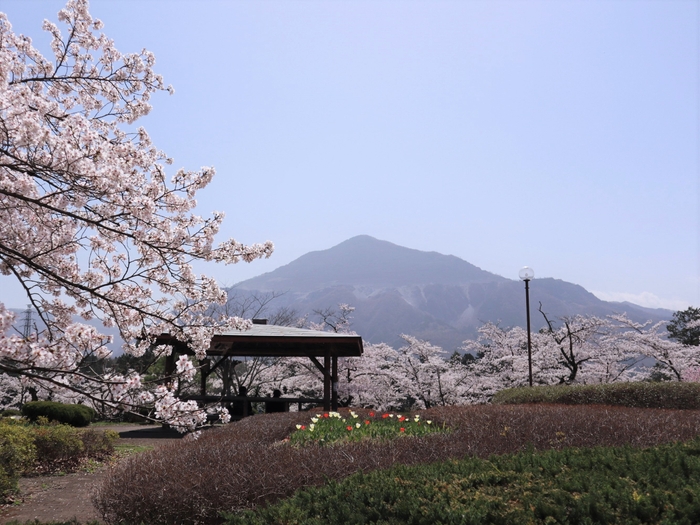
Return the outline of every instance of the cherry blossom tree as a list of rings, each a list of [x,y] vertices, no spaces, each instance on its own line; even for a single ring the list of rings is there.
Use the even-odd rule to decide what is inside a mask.
[[[443,349],[420,339],[404,334],[402,338],[407,344],[398,349],[395,364],[401,378],[399,385],[399,390],[411,403],[412,407],[427,408],[446,405],[463,404],[473,392],[474,386],[473,382],[474,376],[470,368],[458,361],[446,359]]]
[[[434,381],[428,379],[429,373],[422,371],[426,367],[437,368],[439,375],[448,363],[435,355],[443,353],[441,348],[413,339],[413,349],[423,357],[431,356],[422,362],[411,350],[398,351],[385,344],[365,344],[363,356],[338,358],[338,397],[340,406],[361,406],[380,410],[404,408],[415,403],[431,406],[430,393],[424,394],[424,387],[430,390],[434,385]],[[306,358],[296,357],[279,359],[258,377],[262,390],[269,393],[274,387],[290,395],[301,397],[320,397],[322,393],[323,378],[319,370]],[[315,319],[309,322],[311,329],[341,333],[352,333],[351,326],[353,307],[346,304],[339,304],[337,308],[330,307],[314,311]],[[412,384],[412,379],[406,374],[410,370],[424,381],[419,388]],[[449,381],[449,374],[442,374],[442,381]],[[433,396],[440,396],[438,385],[434,390]],[[413,360],[413,365],[407,363],[406,359]],[[443,391],[443,398],[448,394]]]
[[[477,356],[472,365],[478,384],[478,390],[482,397],[487,399],[493,396],[498,390],[520,386],[525,386],[528,382],[527,337],[527,333],[520,327],[504,329],[495,323],[487,322],[478,329],[479,334],[477,340],[467,340],[463,342],[462,350]],[[539,346],[539,334],[532,334],[533,364],[533,376],[538,383],[541,377],[540,370],[542,363],[538,352]]]
[[[668,338],[668,333],[664,330],[666,322],[654,323],[650,321],[643,323],[636,323],[629,319],[625,314],[611,316],[621,330],[620,339],[627,347],[647,357],[652,358],[660,369],[669,373],[672,378],[682,382],[684,374],[700,364],[700,355],[698,355],[696,346],[683,344]]]
[[[400,408],[407,395],[402,389],[403,380],[400,368],[396,366],[398,355],[395,349],[385,343],[373,344],[365,343],[362,357],[355,357],[343,358],[339,360],[339,379],[338,392],[343,404],[380,410],[387,410]]]
[[[547,326],[539,333],[546,336],[543,342],[545,351],[549,357],[557,356],[554,368],[559,367],[559,372],[552,371],[559,384],[586,383],[624,381],[640,379],[648,372],[638,367],[644,355],[633,345],[628,344],[626,339],[622,337],[620,329],[611,316],[605,318],[580,315],[560,318],[559,327],[542,309],[541,304],[539,310],[542,314]]]
[[[625,335],[616,319],[580,315],[560,318],[557,323],[540,308],[546,326],[532,335],[532,356],[533,376],[535,384],[607,383],[617,381],[640,380],[648,375],[648,370],[640,366],[641,359],[647,355],[639,344],[631,344],[631,335]],[[481,356],[473,362],[474,371],[479,379],[481,394],[488,398],[501,389],[528,385],[527,334],[521,327],[504,329],[493,323],[486,323],[479,330],[478,340],[468,340],[463,343],[463,350]]]
[[[575,382],[581,368],[587,363],[594,363],[597,356],[601,353],[602,347],[598,343],[597,338],[607,332],[609,325],[606,320],[593,316],[578,316],[562,318],[560,325],[557,329],[553,322],[542,309],[541,302],[539,309],[546,323],[546,327],[540,332],[546,336],[547,346],[551,347],[557,358],[557,362],[564,373],[559,376],[558,382],[570,384]]]
[[[336,333],[354,334],[351,328],[352,313],[356,308],[344,303],[340,303],[337,310],[331,307],[314,310],[313,313],[319,318],[318,322],[310,321],[310,328],[314,330],[325,331],[330,331]]]
[[[493,323],[486,323],[479,330],[479,338],[463,342],[462,350],[474,358],[466,359],[458,354],[447,359],[442,348],[408,335],[401,335],[406,344],[397,350],[385,344],[365,344],[364,356],[338,359],[339,378],[338,391],[341,404],[379,409],[398,409],[487,402],[498,390],[528,385],[527,334],[521,327],[503,328]],[[652,370],[644,361],[651,356],[656,364],[685,380],[697,380],[699,359],[694,356],[694,348],[670,341],[662,329],[665,323],[634,323],[624,316],[597,317],[580,315],[558,318],[551,317],[540,308],[546,326],[532,335],[533,376],[539,385],[607,383],[648,379]],[[279,388],[299,396],[317,397],[321,395],[322,376],[306,358],[281,359],[261,375],[260,380],[270,388]],[[350,306],[339,311],[332,309],[323,310],[319,322],[311,324],[317,329],[335,330],[338,325],[350,331]]]
[[[46,328],[28,338],[8,333],[15,316],[0,303],[0,370],[55,392],[72,392],[81,400],[92,400],[127,407],[146,399],[155,404],[157,415],[189,428],[200,418],[192,406],[177,401],[166,384],[149,393],[137,375],[97,376],[80,368],[87,357],[100,359],[109,356],[108,339],[91,326],[73,321],[77,317],[117,327],[126,343],[123,351],[138,356],[151,346],[155,336],[167,331],[203,357],[214,330],[248,328],[248,320],[223,316],[215,322],[204,314],[211,303],[225,303],[226,295],[212,278],[195,275],[192,265],[196,260],[233,263],[271,256],[273,246],[270,242],[246,246],[232,239],[216,245],[214,240],[223,219],[222,212],[205,219],[193,213],[196,192],[211,182],[215,169],[206,167],[196,171],[176,170],[170,179],[166,173],[173,161],[153,145],[146,131],[135,123],[150,112],[150,96],[159,91],[172,91],[153,70],[155,59],[149,51],[123,55],[101,30],[103,23],[90,17],[87,0],[70,0],[57,16],[64,29],[46,20],[43,27],[51,36],[51,57],[44,57],[25,36],[15,34],[6,15],[0,13],[0,272],[19,281]],[[190,371],[183,363],[177,373],[186,377]],[[156,351],[168,354],[168,347]]]
[[[401,410],[467,403],[477,399],[473,374],[470,368],[457,361],[445,359],[444,352],[441,348],[408,335],[402,335],[407,344],[397,350],[385,344],[365,344],[362,357],[338,358],[338,395],[341,406],[353,406],[385,410],[394,409]],[[288,393],[302,397],[321,396],[321,387],[323,380],[319,371],[305,358],[287,358],[277,362],[275,367],[266,370],[267,383]]]

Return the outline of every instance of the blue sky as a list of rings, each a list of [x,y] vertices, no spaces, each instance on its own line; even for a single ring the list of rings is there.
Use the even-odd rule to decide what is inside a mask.
[[[201,266],[225,285],[280,267],[309,251],[325,249],[361,233],[413,248],[456,255],[486,270],[514,279],[523,265],[533,266],[537,277],[554,277],[579,284],[603,298],[674,309],[700,305],[699,1],[695,0],[634,1],[264,1],[92,0],[91,10],[122,53],[147,48],[156,54],[156,68],[175,89],[175,95],[155,96],[153,113],[142,121],[157,146],[175,158],[175,167],[216,166],[218,176],[199,196],[199,214],[223,210],[228,216],[221,236],[249,243],[272,240],[277,248],[271,260],[227,267]],[[54,20],[63,3],[50,0],[0,0],[16,32],[30,36],[42,51],[48,40],[40,29],[43,18]],[[4,277],[2,300],[12,308],[25,303],[15,286]]]

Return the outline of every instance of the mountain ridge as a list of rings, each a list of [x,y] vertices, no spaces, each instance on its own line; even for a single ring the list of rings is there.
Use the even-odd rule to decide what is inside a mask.
[[[274,300],[274,306],[293,308],[303,314],[345,303],[355,307],[353,329],[371,343],[385,342],[394,346],[403,344],[400,335],[404,333],[428,340],[450,351],[457,349],[465,339],[477,337],[477,328],[487,321],[499,322],[504,326],[525,326],[525,301],[522,281],[506,278],[479,268],[455,256],[411,249],[361,234],[328,249],[308,253],[280,268],[234,285],[230,290],[234,294],[261,294],[273,292],[284,294]],[[614,313],[625,313],[638,322],[670,319],[672,312],[651,310],[637,305],[605,302],[579,285],[554,278],[540,278],[532,281],[530,288],[532,326],[535,331],[545,324],[538,310],[540,302],[547,316],[560,317],[579,314],[604,316]]]

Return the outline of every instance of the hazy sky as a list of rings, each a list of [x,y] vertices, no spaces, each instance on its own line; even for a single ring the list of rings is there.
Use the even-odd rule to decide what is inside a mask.
[[[175,167],[216,166],[217,177],[199,197],[199,214],[221,209],[228,215],[221,237],[249,243],[272,240],[277,248],[271,260],[227,267],[201,267],[227,285],[279,267],[310,251],[325,249],[361,233],[408,247],[456,255],[486,270],[514,279],[522,265],[533,266],[537,277],[554,277],[579,284],[603,298],[674,309],[700,305],[699,1],[695,0],[517,1],[262,1],[92,0],[91,10],[122,53],[148,49],[156,53],[156,68],[175,89],[175,95],[155,96],[151,115],[142,121],[157,146],[175,158]],[[42,19],[54,20],[64,1],[0,0],[16,32],[30,36],[41,50],[47,49]],[[10,307],[22,307],[25,301],[6,277],[0,299]]]

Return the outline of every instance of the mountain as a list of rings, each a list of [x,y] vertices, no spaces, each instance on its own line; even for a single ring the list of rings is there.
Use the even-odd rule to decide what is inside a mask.
[[[484,271],[473,265],[454,256],[416,250],[403,247],[365,235],[359,235],[329,249],[307,253],[292,262],[273,271],[237,284],[236,288],[270,291],[286,290],[296,292],[308,292],[329,287],[347,285],[359,287],[382,288],[431,284],[456,285],[474,282],[498,282],[507,280],[495,274]]]
[[[236,284],[228,292],[240,297],[273,292],[283,294],[271,303],[270,307],[292,307],[302,314],[344,303],[354,306],[352,328],[368,342],[385,342],[394,346],[402,345],[399,335],[405,333],[427,340],[450,351],[458,348],[465,339],[475,337],[477,328],[487,321],[499,322],[503,326],[525,326],[525,295],[522,281],[508,279],[481,269],[455,256],[415,250],[364,235],[355,237],[327,250],[311,252],[273,271]],[[626,313],[635,321],[671,319],[672,311],[647,309],[630,303],[615,303],[602,301],[579,285],[551,278],[533,280],[530,284],[531,326],[535,331],[544,325],[543,317],[537,310],[541,302],[544,312],[554,317],[582,314],[603,316],[613,313]]]

